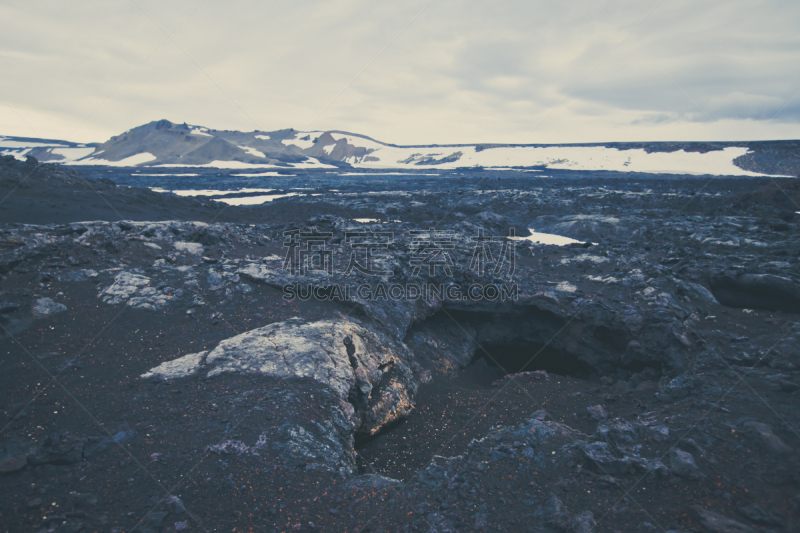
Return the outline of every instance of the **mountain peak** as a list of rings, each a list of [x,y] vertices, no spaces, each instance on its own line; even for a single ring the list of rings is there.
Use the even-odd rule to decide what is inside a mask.
[[[165,119],[162,119],[156,122],[155,123],[155,129],[157,130],[170,129],[174,126],[173,125],[170,121]]]

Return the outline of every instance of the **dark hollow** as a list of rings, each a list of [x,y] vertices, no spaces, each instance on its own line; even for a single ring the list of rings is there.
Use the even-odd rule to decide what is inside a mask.
[[[406,421],[405,417],[383,426],[379,432],[374,435],[370,435],[362,432],[356,432],[354,435],[354,449],[357,451],[373,441],[381,437],[385,437],[401,427]]]
[[[790,294],[783,294],[774,291],[764,290],[758,292],[730,284],[716,285],[711,284],[711,292],[721,304],[730,307],[738,308],[755,309],[793,313],[800,313],[800,301]]]
[[[483,358],[490,366],[500,366],[508,373],[514,373],[526,371],[543,370],[553,374],[568,376],[588,377],[591,373],[591,368],[585,363],[573,355],[540,343],[520,340],[507,344],[488,344],[483,346],[484,350],[478,349],[475,355],[475,360]]]

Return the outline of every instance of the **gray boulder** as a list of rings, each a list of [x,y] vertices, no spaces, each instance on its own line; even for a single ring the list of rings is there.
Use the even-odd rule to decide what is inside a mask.
[[[339,397],[343,412],[357,431],[373,434],[385,425],[408,415],[413,409],[417,384],[408,365],[411,356],[406,347],[386,336],[347,319],[310,322],[295,318],[249,331],[221,342],[216,348],[210,351],[190,354],[161,364],[140,377],[147,379],[179,379],[202,373],[205,377],[210,378],[228,373],[243,374],[257,374],[281,378],[309,378],[330,387]]]
[[[689,479],[698,479],[703,477],[697,466],[693,456],[691,453],[683,451],[677,448],[673,448],[670,452],[670,472],[677,476]]]
[[[723,515],[714,512],[706,509],[698,505],[693,505],[691,508],[695,511],[702,525],[708,530],[717,533],[755,533],[756,530],[748,526]]]
[[[67,307],[63,304],[57,303],[49,298],[42,298],[37,301],[32,310],[34,317],[41,318],[67,311]]]

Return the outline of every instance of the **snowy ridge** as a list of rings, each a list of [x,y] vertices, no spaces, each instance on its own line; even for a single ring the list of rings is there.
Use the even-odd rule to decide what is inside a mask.
[[[22,159],[30,155],[44,162],[78,165],[217,168],[222,169],[343,169],[427,171],[477,168],[497,170],[513,169],[539,172],[543,169],[630,172],[661,174],[750,176],[786,175],[773,170],[768,174],[755,171],[762,169],[752,163],[754,157],[762,157],[768,151],[757,143],[638,143],[603,145],[456,145],[400,146],[383,143],[362,135],[338,131],[304,131],[290,130],[244,132],[215,130],[196,125],[176,124],[162,120],[134,128],[99,145],[89,145],[36,139],[0,137],[0,153]]]

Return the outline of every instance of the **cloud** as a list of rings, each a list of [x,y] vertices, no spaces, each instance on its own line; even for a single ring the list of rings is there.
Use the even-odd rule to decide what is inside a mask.
[[[490,2],[442,0],[381,3],[353,0],[264,3],[161,2],[137,0],[141,4],[114,1],[74,4],[45,0],[36,3],[7,1],[0,8],[0,134],[34,135],[27,122],[42,136],[98,142],[138,124],[161,118],[227,129],[266,130],[290,127],[357,131],[393,143],[562,142],[800,137],[800,97],[791,100],[800,86],[800,4],[780,1],[707,3],[618,0],[551,3],[522,0]]]

